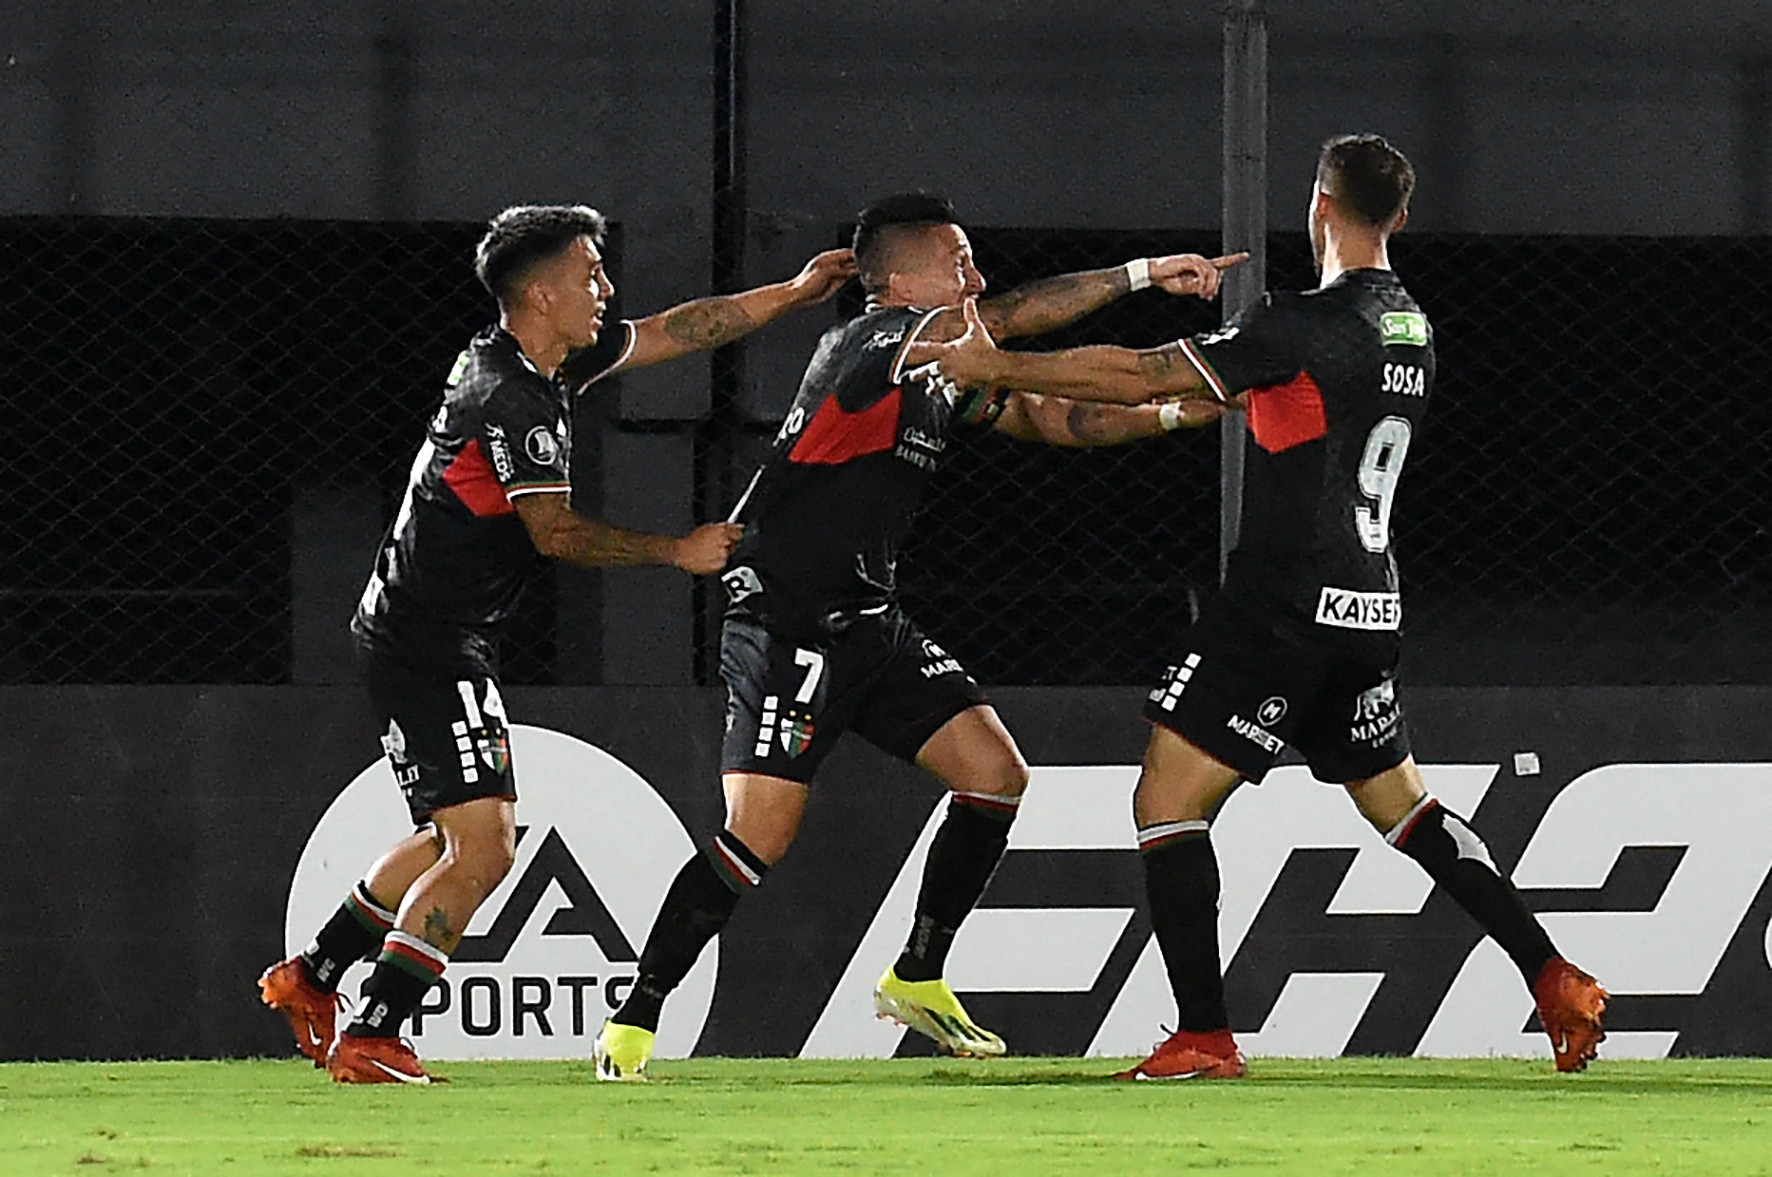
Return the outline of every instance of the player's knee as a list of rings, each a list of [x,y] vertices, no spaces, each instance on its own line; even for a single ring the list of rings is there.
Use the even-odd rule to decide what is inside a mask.
[[[754,816],[742,823],[729,822],[725,830],[726,835],[737,840],[766,866],[772,867],[783,858],[797,835],[798,821],[783,820],[778,814],[763,819]]]
[[[985,791],[1008,797],[1018,797],[1025,793],[1031,778],[1030,769],[1020,755],[1011,750],[1010,754],[997,759],[986,773],[987,779],[992,787]]]

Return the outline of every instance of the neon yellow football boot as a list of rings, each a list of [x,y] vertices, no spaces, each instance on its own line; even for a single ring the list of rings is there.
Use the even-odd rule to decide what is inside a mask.
[[[643,1028],[606,1021],[592,1048],[596,1075],[599,1081],[647,1081],[645,1069],[654,1049],[655,1033]]]
[[[898,978],[894,968],[889,968],[877,984],[874,996],[877,1016],[892,1019],[930,1038],[946,1053],[964,1057],[998,1057],[1006,1054],[1006,1045],[1000,1037],[973,1022],[944,978],[910,983]]]

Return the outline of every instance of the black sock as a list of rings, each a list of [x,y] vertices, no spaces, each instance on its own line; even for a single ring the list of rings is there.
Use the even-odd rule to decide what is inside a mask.
[[[299,957],[302,962],[309,981],[324,992],[334,992],[345,970],[352,964],[374,954],[393,925],[394,913],[379,904],[369,892],[365,882],[360,881]]]
[[[1463,820],[1430,797],[1386,836],[1392,844],[1421,865],[1431,878],[1455,899],[1511,957],[1531,987],[1545,963],[1557,953],[1542,925],[1525,907],[1516,889],[1495,867],[1485,845]]]
[[[611,1021],[656,1031],[665,998],[681,983],[707,944],[727,923],[742,893],[760,884],[768,867],[730,832],[721,831],[704,851],[685,863],[671,885],[639,958],[637,981]]]
[[[911,935],[893,970],[904,981],[934,980],[942,976],[949,949],[961,923],[976,905],[1003,856],[1020,797],[955,793],[951,796],[945,817],[928,851]]]
[[[1203,1033],[1229,1029],[1218,940],[1219,872],[1206,821],[1160,823],[1138,830],[1151,920],[1176,1002],[1180,1030]]]
[[[345,1032],[354,1037],[397,1037],[401,1026],[441,975],[447,964],[447,954],[417,937],[394,929],[388,933],[369,979],[364,983],[360,1005]]]

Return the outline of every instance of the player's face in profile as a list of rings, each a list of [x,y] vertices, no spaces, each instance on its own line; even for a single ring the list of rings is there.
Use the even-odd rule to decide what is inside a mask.
[[[957,305],[967,297],[982,294],[987,283],[974,263],[971,245],[963,229],[955,224],[931,226],[925,231],[919,248],[906,251],[905,268],[896,274],[902,290],[913,306],[930,307]]]
[[[605,271],[599,250],[589,237],[581,236],[570,245],[551,275],[550,287],[554,300],[554,315],[559,331],[574,348],[596,343],[603,324],[602,314],[615,289]]]

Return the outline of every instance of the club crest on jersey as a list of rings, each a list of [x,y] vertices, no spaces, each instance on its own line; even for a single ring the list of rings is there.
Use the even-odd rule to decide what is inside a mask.
[[[480,758],[494,773],[503,774],[510,764],[510,751],[508,733],[502,728],[482,732],[477,738],[476,742]]]
[[[779,729],[779,740],[786,755],[791,758],[797,757],[809,748],[814,734],[814,725],[810,717],[792,713],[785,713]]]

